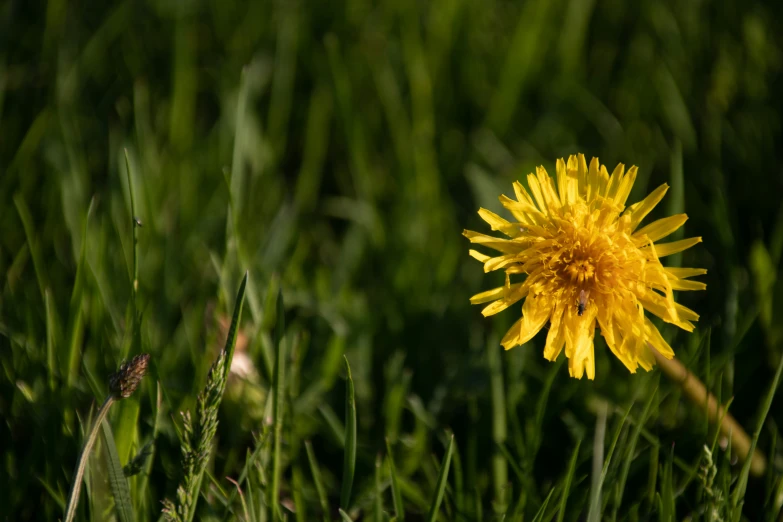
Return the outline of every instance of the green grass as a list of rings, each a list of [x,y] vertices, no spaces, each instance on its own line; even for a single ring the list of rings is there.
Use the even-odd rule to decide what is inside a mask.
[[[783,492],[778,384],[783,353],[783,250],[781,88],[781,7],[730,0],[721,4],[565,0],[293,3],[289,2],[89,2],[78,6],[55,0],[36,7],[14,1],[0,7],[0,275],[0,519],[63,520],[81,448],[93,426],[104,431],[86,461],[76,519],[158,521],[166,498],[185,520],[430,520],[462,522],[512,520],[781,520]],[[730,411],[767,458],[764,476],[754,476],[704,414],[661,372],[629,374],[596,335],[596,381],[572,381],[562,360],[550,365],[542,356],[545,335],[507,352],[497,342],[516,318],[518,307],[485,320],[468,298],[503,281],[470,258],[462,229],[486,230],[476,213],[480,206],[505,215],[496,198],[540,164],[553,173],[555,159],[577,152],[641,169],[629,201],[636,201],[664,182],[672,187],[653,217],[687,212],[684,237],[703,236],[703,242],[664,263],[708,268],[706,292],[682,292],[676,298],[702,316],[694,334],[661,327],[679,358]],[[135,394],[114,406],[99,426],[93,421],[118,363],[140,353],[151,353],[150,371]]]

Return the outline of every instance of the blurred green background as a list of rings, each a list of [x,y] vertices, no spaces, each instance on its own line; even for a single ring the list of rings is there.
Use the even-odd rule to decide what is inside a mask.
[[[586,514],[597,400],[636,416],[659,385],[645,426],[650,439],[618,447],[607,482],[624,459],[633,459],[619,514],[659,520],[653,494],[661,485],[654,475],[675,457],[688,466],[674,467],[678,519],[699,511],[698,480],[688,473],[713,433],[700,410],[681,400],[678,388],[657,373],[630,375],[597,337],[597,380],[571,381],[565,366],[544,361],[542,338],[504,353],[497,340],[518,315],[518,307],[486,320],[467,298],[502,281],[469,257],[462,228],[489,231],[475,212],[482,206],[502,213],[496,198],[540,164],[554,174],[554,160],[579,152],[598,157],[611,170],[618,161],[641,168],[630,202],[666,181],[672,187],[655,215],[687,211],[686,235],[703,236],[705,242],[669,262],[708,269],[707,291],[677,297],[702,316],[695,334],[664,329],[680,359],[716,393],[749,432],[783,350],[783,288],[778,278],[783,242],[781,122],[783,3],[620,0],[305,2],[4,0],[0,5],[0,407],[0,512],[5,520],[57,519],[62,510],[90,404],[106,393],[106,377],[128,353],[151,352],[155,368],[135,398],[113,412],[112,423],[123,463],[152,438],[156,417],[159,425],[146,488],[132,483],[140,520],[156,520],[161,498],[173,496],[180,470],[175,413],[192,407],[220,340],[214,317],[230,315],[235,290],[245,269],[251,273],[244,324],[257,374],[229,387],[220,420],[214,477],[237,476],[253,433],[262,431],[271,364],[269,341],[277,289],[283,291],[292,352],[286,466],[303,470],[305,498],[314,498],[301,440],[312,440],[332,496],[338,493],[343,452],[333,430],[342,417],[341,355],[346,352],[352,366],[359,412],[358,507],[368,500],[376,452],[384,452],[384,436],[397,445],[398,466],[411,485],[406,498],[414,521],[433,488],[447,427],[455,432],[466,503],[449,491],[450,519],[477,520],[475,504],[483,505],[488,521],[523,490],[529,518],[566,470],[575,442],[584,437],[567,521]],[[771,460],[767,476],[751,482],[745,509],[751,521],[777,516],[783,455],[775,454],[783,412],[775,402],[759,443]],[[138,216],[141,334],[135,340],[128,330],[133,252],[126,148]],[[608,424],[626,441],[632,429],[613,413]],[[155,378],[164,392],[157,408]],[[293,490],[286,470],[283,493]],[[203,518],[213,505],[202,499]]]

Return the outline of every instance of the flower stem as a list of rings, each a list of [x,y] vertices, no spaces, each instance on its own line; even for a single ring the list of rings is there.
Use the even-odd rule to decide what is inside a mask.
[[[83,476],[90,453],[95,443],[101,425],[116,398],[110,393],[99,410],[94,423],[88,435],[78,460],[77,467],[74,473],[68,500],[64,522],[72,522],[75,516],[79,498]]]
[[[693,402],[706,410],[710,422],[714,424],[720,422],[719,428],[722,435],[726,437],[731,436],[731,446],[741,460],[746,460],[750,451],[751,443],[750,437],[742,427],[727,410],[724,406],[718,404],[716,397],[706,389],[705,385],[677,359],[667,359],[656,350],[650,348],[660,368],[670,379],[679,384],[687,397]],[[751,458],[751,473],[755,476],[762,476],[766,468],[766,458],[759,450],[755,450]]]

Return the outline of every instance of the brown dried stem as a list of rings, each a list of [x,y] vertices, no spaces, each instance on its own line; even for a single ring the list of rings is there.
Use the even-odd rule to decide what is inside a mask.
[[[665,374],[680,386],[687,397],[697,405],[706,410],[709,421],[714,424],[720,422],[719,428],[722,436],[731,438],[732,449],[741,460],[746,461],[750,450],[751,440],[747,433],[728,411],[725,407],[719,404],[715,396],[707,390],[704,384],[677,359],[667,359],[656,350],[651,348],[658,365]],[[755,476],[760,476],[764,474],[766,467],[766,458],[757,448],[752,455],[750,472]]]

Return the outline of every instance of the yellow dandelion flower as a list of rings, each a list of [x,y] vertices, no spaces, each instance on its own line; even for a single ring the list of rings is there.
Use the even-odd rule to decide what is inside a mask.
[[[480,293],[471,298],[472,304],[491,303],[482,310],[484,316],[494,315],[523,299],[522,315],[500,342],[507,349],[524,344],[549,322],[544,354],[545,359],[554,361],[565,347],[571,377],[595,379],[594,334],[597,323],[610,349],[633,374],[639,366],[649,371],[655,363],[650,346],[670,360],[675,354],[645,313],[645,309],[667,322],[691,332],[699,315],[674,300],[673,291],[703,290],[707,285],[688,279],[707,272],[702,268],[664,268],[659,258],[680,252],[700,242],[700,237],[659,244],[654,243],[680,228],[688,218],[685,214],[663,218],[638,229],[642,220],[662,199],[668,188],[664,183],[641,201],[626,208],[625,204],[637,175],[637,167],[626,170],[620,163],[611,175],[594,157],[588,168],[584,155],[557,160],[555,181],[542,166],[528,176],[529,193],[519,181],[514,183],[515,199],[500,195],[500,202],[515,217],[513,223],[483,208],[478,213],[494,230],[502,232],[508,238],[499,238],[467,230],[462,233],[473,243],[499,251],[502,255],[491,257],[470,249],[471,256],[484,263],[484,272],[505,269],[506,279],[504,286]],[[512,282],[512,276],[527,276],[519,282]]]

